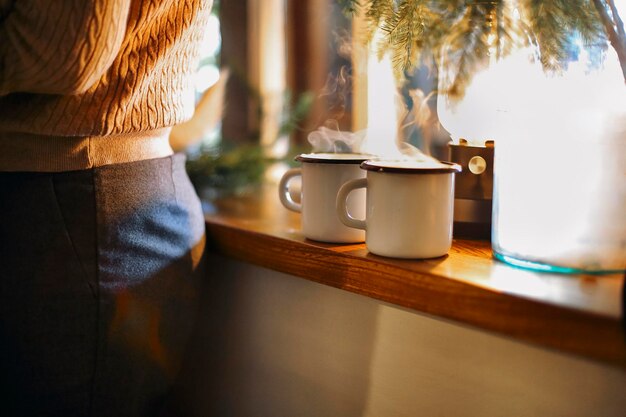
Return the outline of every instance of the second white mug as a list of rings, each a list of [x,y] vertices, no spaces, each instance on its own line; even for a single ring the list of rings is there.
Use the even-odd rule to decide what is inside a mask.
[[[342,223],[347,226],[366,231],[366,246],[371,253],[383,256],[398,258],[431,258],[445,255],[451,247],[452,237],[454,193],[454,174],[461,171],[460,165],[449,163],[419,163],[399,161],[373,161],[361,163],[361,168],[367,172],[367,178],[352,180],[342,186],[338,194],[336,203],[337,213]],[[346,205],[346,201],[351,193],[360,188],[367,188],[366,215],[364,219],[356,213],[352,213]]]

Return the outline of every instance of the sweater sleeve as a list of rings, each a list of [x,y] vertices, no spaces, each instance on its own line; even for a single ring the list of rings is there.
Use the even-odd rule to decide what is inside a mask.
[[[131,0],[15,0],[8,12],[0,22],[0,96],[16,92],[55,94],[76,94],[86,91],[99,80],[113,62],[118,53],[124,37]]]

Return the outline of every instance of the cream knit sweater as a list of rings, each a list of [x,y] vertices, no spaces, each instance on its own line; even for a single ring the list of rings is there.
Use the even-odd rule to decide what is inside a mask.
[[[163,156],[172,153],[166,139],[170,127],[188,119],[193,111],[193,93],[189,81],[197,65],[197,59],[212,0],[0,0],[0,171],[59,171],[89,168],[95,166]]]

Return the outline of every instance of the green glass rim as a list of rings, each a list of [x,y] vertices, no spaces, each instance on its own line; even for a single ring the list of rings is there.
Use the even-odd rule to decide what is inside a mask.
[[[518,268],[526,270],[566,274],[584,274],[595,275],[618,274],[624,274],[626,270],[622,269],[614,270],[586,270],[575,268],[559,266],[521,259],[508,255],[500,253],[493,249],[493,255],[497,260]]]

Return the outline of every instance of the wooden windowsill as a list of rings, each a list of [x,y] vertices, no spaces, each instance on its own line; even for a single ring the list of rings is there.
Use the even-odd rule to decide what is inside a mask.
[[[446,257],[427,260],[399,260],[370,255],[363,244],[340,245],[319,243],[305,239],[300,233],[300,215],[288,211],[279,204],[276,186],[266,185],[257,192],[244,196],[219,199],[205,206],[209,248],[218,253],[264,267],[366,296],[436,317],[450,320],[540,346],[576,355],[626,369],[626,345],[622,323],[621,294],[624,277],[620,275],[566,275],[534,272],[514,268],[493,259],[489,242],[455,239],[451,250]]]

